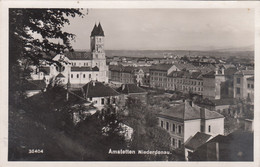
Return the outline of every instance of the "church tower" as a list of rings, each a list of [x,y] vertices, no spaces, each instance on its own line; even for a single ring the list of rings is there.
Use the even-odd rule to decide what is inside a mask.
[[[99,53],[104,53],[104,32],[100,23],[99,23],[97,27],[96,23],[91,33],[90,39],[91,41],[90,40],[91,46],[91,52],[96,54],[93,58],[97,58],[95,56]],[[98,57],[99,58],[105,58],[103,57],[102,56],[102,54],[97,55],[100,56],[101,57]]]
[[[106,60],[104,46],[104,32],[102,27],[100,23],[99,23],[97,27],[96,23],[91,33],[90,40],[90,48],[92,56],[92,68],[97,67],[98,69],[99,70],[101,75],[98,78],[103,81],[106,82],[108,82],[108,67],[106,64]]]

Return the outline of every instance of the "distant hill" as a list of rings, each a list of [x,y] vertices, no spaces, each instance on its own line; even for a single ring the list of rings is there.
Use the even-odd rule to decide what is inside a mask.
[[[115,56],[124,57],[143,57],[158,58],[162,58],[167,55],[168,56],[177,56],[175,55],[182,56],[204,56],[223,57],[229,57],[231,56],[242,57],[240,58],[245,57],[253,59],[254,57],[254,51],[241,51],[233,49],[234,50],[228,50],[224,49],[226,50],[205,51],[197,51],[181,50],[106,50],[106,56],[111,57]]]

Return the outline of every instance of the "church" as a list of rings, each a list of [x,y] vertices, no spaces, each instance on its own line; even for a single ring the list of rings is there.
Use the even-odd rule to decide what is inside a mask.
[[[49,84],[51,80],[58,80],[61,84],[65,84],[70,83],[72,88],[79,88],[91,81],[100,81],[98,82],[108,83],[108,73],[109,75],[108,66],[106,63],[106,58],[104,48],[104,36],[105,38],[104,32],[100,23],[97,25],[95,24],[90,36],[90,51],[78,51],[61,53],[54,56],[53,60],[60,62],[61,66],[58,66],[54,64],[50,65],[46,64],[38,68],[34,67],[31,76],[33,80],[45,80],[46,84]]]

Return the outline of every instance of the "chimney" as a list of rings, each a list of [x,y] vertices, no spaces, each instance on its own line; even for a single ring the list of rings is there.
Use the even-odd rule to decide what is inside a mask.
[[[200,108],[200,116],[201,118],[205,118],[205,108]]]

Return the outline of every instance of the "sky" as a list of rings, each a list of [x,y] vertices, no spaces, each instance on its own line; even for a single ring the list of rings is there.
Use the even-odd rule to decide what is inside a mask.
[[[234,9],[228,8],[230,9],[88,9],[88,14],[83,18],[76,17],[70,19],[70,25],[64,27],[64,30],[74,33],[76,36],[75,41],[72,42],[73,49],[88,50],[90,46],[90,34],[95,24],[100,22],[103,28],[105,35],[105,49],[110,50],[194,50],[204,50],[247,47],[254,45],[254,10],[250,9]],[[82,12],[86,13],[87,9]]]

